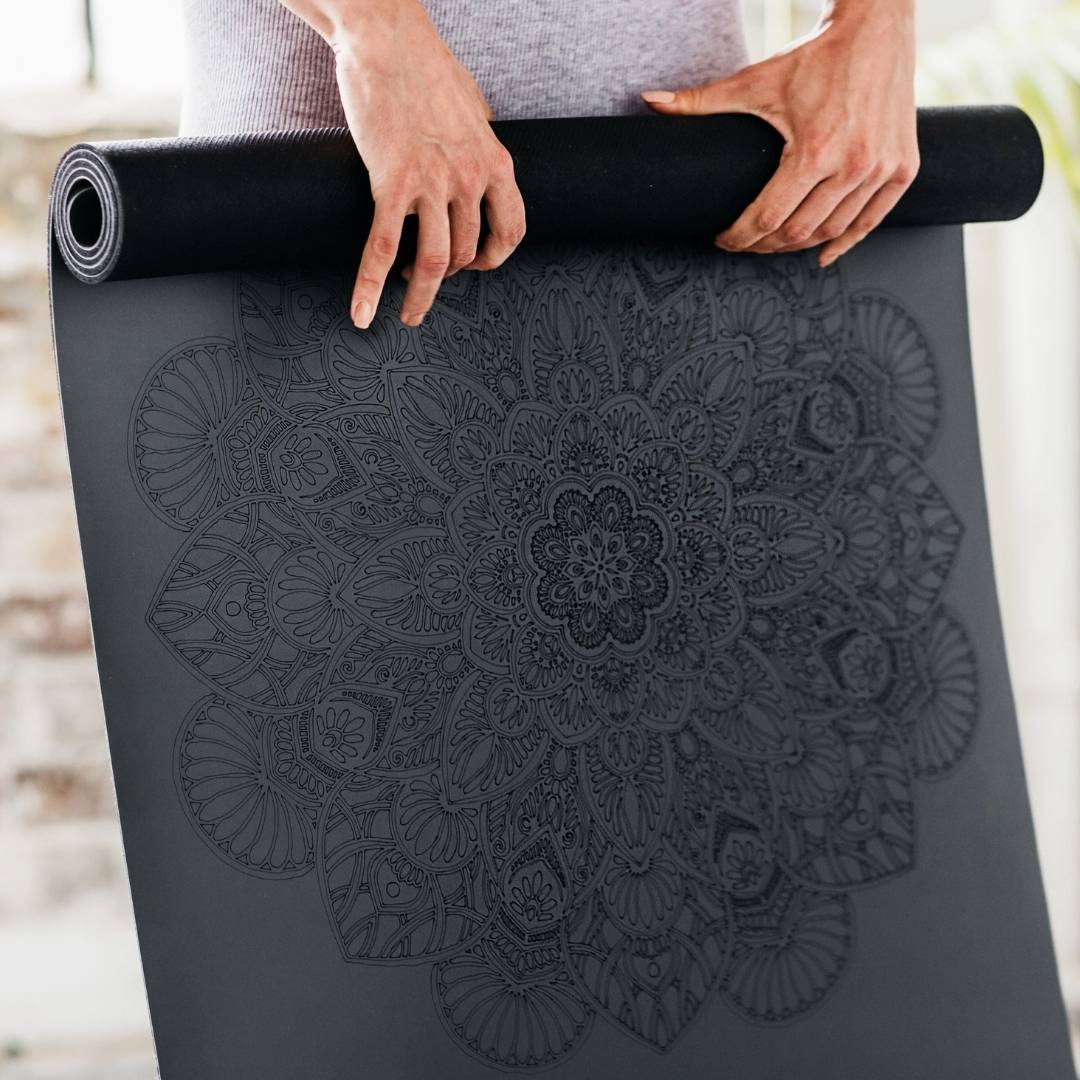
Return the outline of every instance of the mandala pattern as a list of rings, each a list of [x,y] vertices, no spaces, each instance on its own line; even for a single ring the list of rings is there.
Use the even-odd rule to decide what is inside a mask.
[[[917,782],[948,776],[971,743],[979,711],[977,667],[964,627],[942,601],[964,530],[926,465],[940,423],[942,394],[929,343],[910,315],[885,294],[846,291],[838,270],[820,271],[801,256],[737,259],[686,251],[547,249],[494,273],[454,277],[422,329],[403,329],[390,302],[364,334],[347,320],[347,281],[302,274],[237,278],[235,337],[182,344],[156,365],[135,402],[129,434],[132,475],[153,514],[186,535],[149,606],[148,623],[171,654],[208,688],[181,725],[176,744],[177,790],[196,833],[227,864],[263,878],[315,877],[333,938],[347,962],[428,965],[437,1013],[458,1046],[503,1071],[543,1069],[573,1052],[598,1016],[654,1051],[668,1051],[714,1000],[755,1024],[787,1023],[823,1002],[851,962],[855,892],[910,871],[916,859]]]

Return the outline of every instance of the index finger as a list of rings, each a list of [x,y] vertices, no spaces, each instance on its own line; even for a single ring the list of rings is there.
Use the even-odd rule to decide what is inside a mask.
[[[405,214],[404,204],[382,200],[376,202],[372,223],[363,251],[355,283],[350,306],[351,316],[354,324],[363,329],[368,327],[373,317],[400,244]]]

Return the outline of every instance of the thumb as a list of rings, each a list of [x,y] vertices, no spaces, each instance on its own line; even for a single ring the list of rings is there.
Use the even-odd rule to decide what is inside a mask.
[[[694,86],[673,91],[667,90],[646,90],[641,93],[642,99],[656,112],[671,115],[703,115],[728,112],[753,113],[758,112],[751,100],[751,81],[745,69],[730,76]]]

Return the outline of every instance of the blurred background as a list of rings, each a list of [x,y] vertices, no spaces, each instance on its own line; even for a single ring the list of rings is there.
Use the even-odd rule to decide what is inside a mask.
[[[65,147],[78,140],[174,133],[184,68],[179,0],[6,0],[0,10],[0,854],[0,1075],[7,1080],[148,1080],[155,1072],[95,673],[51,356],[45,259],[46,200],[52,169]],[[920,15],[922,103],[1016,100],[1036,116],[1051,160],[1046,185],[1035,209],[1017,225],[969,227],[967,255],[975,371],[996,564],[1028,775],[1062,981],[1075,1028],[1080,1023],[1080,310],[1080,3],[1049,0],[923,0]],[[753,54],[761,57],[807,29],[819,11],[818,0],[744,0]]]

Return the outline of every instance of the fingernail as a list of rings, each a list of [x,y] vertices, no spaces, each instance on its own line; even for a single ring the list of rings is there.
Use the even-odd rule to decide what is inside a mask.
[[[676,97],[675,93],[667,90],[648,90],[641,93],[642,99],[648,103],[665,104],[669,104],[675,101]]]
[[[352,318],[355,325],[361,329],[366,329],[370,325],[373,315],[372,307],[367,301],[360,301],[354,307],[352,311]]]
[[[401,319],[404,324],[411,327],[416,327],[420,326],[424,319],[426,313],[423,312],[409,315],[402,314]]]
[[[819,256],[819,264],[820,268],[825,269],[834,263],[838,257],[836,254],[823,254]]]

